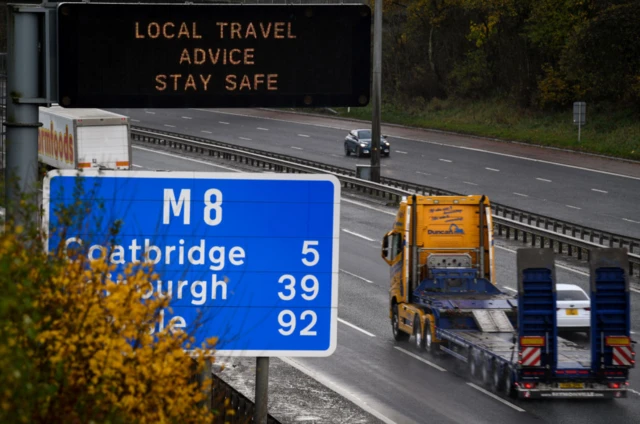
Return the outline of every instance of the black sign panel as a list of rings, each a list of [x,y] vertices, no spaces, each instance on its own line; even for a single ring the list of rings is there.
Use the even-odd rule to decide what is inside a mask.
[[[68,3],[58,7],[58,30],[59,104],[65,107],[147,107],[151,108],[210,107],[273,107],[364,106],[369,102],[370,76],[371,11],[367,5],[175,5]]]

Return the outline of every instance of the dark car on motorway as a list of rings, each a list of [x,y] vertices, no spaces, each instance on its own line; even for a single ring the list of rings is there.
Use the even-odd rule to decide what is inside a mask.
[[[350,131],[348,135],[346,136],[344,144],[345,154],[348,156],[353,153],[358,157],[371,154],[371,145],[372,137],[371,130],[365,129],[356,129]],[[381,156],[390,156],[390,143],[386,140],[386,136],[382,134],[380,142],[380,150]]]

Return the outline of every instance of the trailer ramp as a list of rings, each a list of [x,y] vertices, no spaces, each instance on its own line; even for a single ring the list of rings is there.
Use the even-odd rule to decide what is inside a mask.
[[[505,312],[501,310],[473,310],[472,313],[477,326],[485,333],[509,333],[514,331],[513,325],[511,323]]]

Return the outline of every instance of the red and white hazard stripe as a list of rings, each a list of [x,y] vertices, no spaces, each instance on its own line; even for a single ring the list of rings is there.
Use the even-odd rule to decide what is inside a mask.
[[[541,366],[541,347],[524,347],[521,353],[522,355],[522,366]]]
[[[613,346],[613,365],[628,366],[633,366],[633,359],[632,350],[631,346]]]

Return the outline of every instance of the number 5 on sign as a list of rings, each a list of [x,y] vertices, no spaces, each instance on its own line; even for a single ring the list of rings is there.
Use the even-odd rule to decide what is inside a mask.
[[[304,241],[302,252],[303,256],[308,256],[306,255],[311,254],[313,260],[309,260],[307,257],[303,257],[302,260],[303,264],[307,266],[315,266],[319,262],[320,258],[319,252],[311,246],[318,246],[319,242],[317,241],[310,241],[306,240],[308,241]]]

